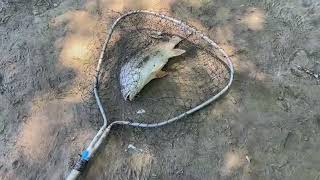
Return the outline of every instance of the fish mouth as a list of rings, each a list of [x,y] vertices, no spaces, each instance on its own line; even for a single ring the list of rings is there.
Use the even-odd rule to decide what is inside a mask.
[[[128,94],[124,97],[127,102],[128,100],[131,101],[130,98],[130,94]]]
[[[130,92],[128,93],[123,96],[126,102],[127,101],[129,101],[127,100],[132,101],[134,98],[134,94],[133,96]]]
[[[127,97],[129,101],[132,101],[134,99],[135,95],[129,94]]]

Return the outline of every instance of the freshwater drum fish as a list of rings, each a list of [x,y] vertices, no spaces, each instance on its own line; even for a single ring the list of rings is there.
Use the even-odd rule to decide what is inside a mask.
[[[144,86],[152,80],[156,78],[161,78],[167,75],[167,72],[161,70],[170,58],[181,55],[186,51],[182,49],[173,49],[182,39],[177,36],[172,36],[169,41],[164,42],[160,42],[159,44],[147,48],[130,59],[121,67],[120,74],[120,80],[121,92],[124,99],[132,101],[137,94],[142,90]]]

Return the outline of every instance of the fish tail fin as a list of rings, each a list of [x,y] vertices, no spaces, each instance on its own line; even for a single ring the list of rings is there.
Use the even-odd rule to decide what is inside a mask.
[[[173,49],[178,43],[182,41],[182,40],[183,39],[178,36],[172,36],[172,37],[169,41],[168,43],[167,41],[167,48],[169,49]]]
[[[172,57],[178,56],[186,52],[185,50],[181,49],[171,49],[169,53],[169,56]]]

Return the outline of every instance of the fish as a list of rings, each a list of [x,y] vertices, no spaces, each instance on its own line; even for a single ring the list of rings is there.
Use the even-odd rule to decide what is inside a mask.
[[[147,84],[153,79],[165,77],[168,73],[161,69],[166,65],[170,58],[178,56],[186,52],[185,50],[176,48],[175,47],[178,43],[182,41],[182,38],[178,36],[171,36],[168,41],[163,41],[155,45],[150,46],[133,56],[132,58],[128,59],[126,63],[121,67],[120,72],[120,87],[123,98],[126,100],[132,101],[135,97],[143,88]]]

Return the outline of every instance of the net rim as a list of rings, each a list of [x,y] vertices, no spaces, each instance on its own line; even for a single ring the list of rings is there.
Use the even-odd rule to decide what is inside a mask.
[[[156,12],[145,10],[136,10],[134,11],[130,11],[122,15],[115,20],[110,29],[103,45],[96,69],[96,74],[97,72],[94,88],[94,93],[96,101],[103,119],[103,125],[93,140],[90,144],[88,149],[95,149],[99,146],[110,130],[113,125],[127,125],[135,127],[148,128],[154,128],[163,126],[172,123],[181,119],[186,116],[194,113],[210,104],[216,100],[225,93],[230,87],[233,81],[234,77],[234,67],[231,59],[223,49],[207,36],[200,31],[185,22],[169,16]],[[108,125],[108,120],[103,106],[100,99],[98,91],[99,89],[99,82],[101,73],[101,64],[103,63],[103,59],[114,30],[121,20],[127,17],[136,14],[143,14],[150,15],[167,20],[182,28],[186,31],[199,36],[205,41],[210,44],[213,48],[218,50],[226,60],[222,60],[227,64],[229,71],[230,78],[226,86],[216,94],[205,101],[192,108],[181,114],[170,119],[161,121],[160,123],[141,123],[129,121],[114,121]]]

